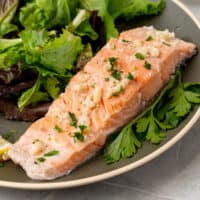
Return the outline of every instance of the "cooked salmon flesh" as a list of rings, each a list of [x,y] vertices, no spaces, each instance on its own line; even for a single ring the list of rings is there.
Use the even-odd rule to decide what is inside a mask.
[[[159,31],[152,27],[143,27],[130,30],[121,33],[119,37],[111,39],[82,70],[73,77],[62,94],[52,103],[46,116],[32,124],[16,143],[12,145],[8,153],[11,159],[17,164],[21,165],[30,178],[40,180],[50,180],[68,174],[79,165],[91,157],[104,146],[108,136],[130,121],[143,110],[152,100],[169,80],[171,75],[175,72],[176,66],[182,63],[186,59],[192,56],[196,50],[196,45],[175,38],[175,34],[168,31]]]

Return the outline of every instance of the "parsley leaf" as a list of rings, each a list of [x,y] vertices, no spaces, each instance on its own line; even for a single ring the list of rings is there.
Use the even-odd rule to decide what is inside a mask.
[[[160,143],[165,136],[165,135],[162,130],[163,129],[167,129],[168,127],[168,126],[158,121],[153,114],[153,110],[152,108],[151,112],[147,113],[147,115],[146,116],[139,119],[136,124],[136,129],[137,133],[141,133],[146,132],[146,139],[150,141],[152,142],[150,143],[156,144]]]
[[[189,113],[191,109],[193,104],[196,104],[200,103],[200,93],[188,89],[192,86],[194,86],[194,84],[183,84],[181,79],[181,75],[182,74],[178,73],[178,82],[176,87],[170,92],[169,97],[171,98],[170,107],[175,114],[176,112],[177,117],[184,117]],[[197,82],[196,87],[198,87],[199,86]]]
[[[191,107],[191,103],[186,100],[188,99],[186,99],[184,91],[182,87],[179,86],[177,87],[173,90],[171,91],[170,96],[172,99],[170,107],[175,112],[178,117],[183,117],[190,111]]]
[[[200,103],[200,94],[195,93],[190,91],[186,91],[185,94],[185,96],[188,102],[189,101],[191,103]]]
[[[127,126],[127,127],[124,128],[114,141],[109,145],[107,147],[105,150],[104,154],[104,158],[107,164],[109,164],[113,163],[117,161],[121,158],[128,158],[132,156],[132,155],[136,153],[137,149],[141,147],[141,143],[140,142],[136,137],[133,131],[132,127]]]

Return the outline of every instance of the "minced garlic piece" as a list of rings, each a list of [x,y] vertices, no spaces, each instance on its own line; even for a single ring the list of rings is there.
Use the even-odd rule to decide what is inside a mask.
[[[43,153],[45,149],[45,144],[40,140],[37,140],[33,141],[33,142],[30,148],[31,148],[30,151],[33,155],[37,155]]]

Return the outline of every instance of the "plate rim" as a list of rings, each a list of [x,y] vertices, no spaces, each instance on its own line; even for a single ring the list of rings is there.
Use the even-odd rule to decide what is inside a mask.
[[[195,123],[196,123],[200,116],[200,107],[199,107],[194,115],[190,120],[179,133],[170,140],[165,144],[156,150],[140,159],[139,160],[117,169],[94,176],[93,176],[86,178],[82,178],[77,180],[48,183],[50,182],[44,183],[26,183],[10,181],[0,181],[0,187],[13,188],[17,189],[30,190],[43,190],[56,189],[69,188],[76,187],[84,185],[86,185],[104,180],[117,176],[130,171],[136,168],[145,164],[154,159],[166,151],[176,143],[185,135],[186,135]],[[190,17],[200,30],[200,23],[196,17],[193,14],[186,6],[184,3],[180,2],[180,0],[170,0],[180,7],[189,17]]]

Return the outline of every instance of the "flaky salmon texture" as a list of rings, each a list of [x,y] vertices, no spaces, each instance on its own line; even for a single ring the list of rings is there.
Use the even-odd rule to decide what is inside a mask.
[[[192,56],[196,50],[196,45],[175,38],[175,34],[168,31],[159,31],[151,27],[143,27],[130,30],[121,33],[119,38],[110,40],[83,69],[72,78],[65,91],[52,103],[46,116],[32,124],[25,133],[10,149],[9,155],[12,160],[23,167],[29,177],[33,179],[44,180],[50,180],[68,174],[74,169],[92,156],[103,147],[108,136],[130,121],[143,110],[154,98],[168,81],[171,75],[175,72],[176,66],[181,64],[184,60]]]

